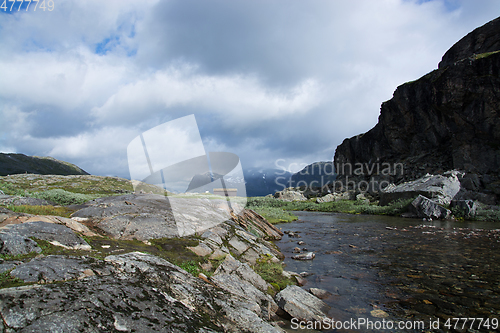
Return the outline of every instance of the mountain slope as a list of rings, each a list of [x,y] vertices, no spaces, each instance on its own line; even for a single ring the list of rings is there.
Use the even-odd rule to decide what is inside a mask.
[[[47,157],[27,156],[23,154],[10,154],[0,153],[0,176],[27,173],[49,175],[47,174],[60,175],[89,175],[88,173],[75,165],[67,162],[61,161],[51,157]]]

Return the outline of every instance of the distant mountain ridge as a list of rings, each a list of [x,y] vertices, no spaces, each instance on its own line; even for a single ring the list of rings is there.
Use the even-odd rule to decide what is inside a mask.
[[[28,156],[20,153],[0,153],[0,176],[5,176],[15,174],[20,174],[27,173],[47,175],[90,175],[87,172],[75,165],[68,162],[61,161],[51,157]]]

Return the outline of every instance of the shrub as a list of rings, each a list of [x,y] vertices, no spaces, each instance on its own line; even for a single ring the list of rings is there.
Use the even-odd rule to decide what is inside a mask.
[[[96,196],[86,194],[76,193],[71,192],[61,189],[54,189],[43,192],[36,192],[29,195],[32,197],[42,199],[54,202],[60,205],[82,204],[88,201],[92,200],[96,198]]]

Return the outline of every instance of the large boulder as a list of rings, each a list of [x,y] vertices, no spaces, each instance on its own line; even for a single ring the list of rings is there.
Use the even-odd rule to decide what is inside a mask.
[[[390,185],[380,192],[380,205],[386,205],[394,201],[403,199],[410,199],[422,195],[432,200],[441,205],[449,205],[451,201],[460,190],[460,183],[459,176],[462,173],[455,171],[445,172],[443,175],[427,175],[414,181],[406,182],[396,186]]]
[[[433,219],[446,219],[451,217],[452,215],[451,211],[441,206],[435,202],[421,195],[419,195],[411,204],[409,208],[410,213],[420,218]]]
[[[291,188],[281,191],[277,192],[274,194],[274,198],[285,201],[290,201],[288,202],[297,201],[306,201],[307,199],[302,192],[296,190],[292,188]]]
[[[320,299],[314,296],[298,286],[289,286],[283,290],[274,297],[279,307],[293,317],[298,319],[300,321],[310,321],[323,322],[327,317],[326,313],[327,313],[330,307]]]

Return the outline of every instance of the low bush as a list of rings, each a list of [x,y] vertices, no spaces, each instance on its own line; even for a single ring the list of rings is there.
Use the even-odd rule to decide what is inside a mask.
[[[36,198],[47,200],[65,206],[65,205],[82,204],[88,201],[92,200],[96,198],[96,196],[87,194],[75,193],[71,192],[61,189],[53,189],[43,192],[39,192],[31,193],[30,196]]]

